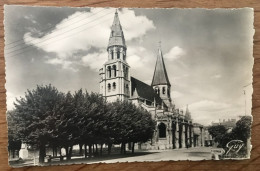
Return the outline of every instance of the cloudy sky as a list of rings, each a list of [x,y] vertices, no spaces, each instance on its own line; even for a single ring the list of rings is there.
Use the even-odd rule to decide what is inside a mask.
[[[125,36],[127,45],[127,61],[131,67],[131,75],[150,85],[152,79],[156,58],[158,44],[160,40],[168,74],[172,87],[172,97],[177,108],[185,108],[188,104],[194,122],[206,124],[223,119],[235,118],[245,114],[245,100],[246,98],[247,114],[250,114],[252,87],[251,88],[253,59],[252,54],[254,29],[253,28],[253,10],[248,8],[232,10],[220,9],[215,10],[197,9],[119,9],[119,16]],[[39,7],[5,6],[5,46],[7,105],[8,110],[12,109],[16,97],[23,96],[27,89],[34,89],[37,84],[42,85],[51,84],[64,92],[77,90],[81,88],[95,92],[99,92],[99,79],[98,70],[107,59],[106,48],[115,11],[115,8],[69,8]]]

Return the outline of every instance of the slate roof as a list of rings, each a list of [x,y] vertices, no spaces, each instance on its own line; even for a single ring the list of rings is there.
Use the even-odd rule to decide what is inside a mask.
[[[111,28],[111,32],[109,40],[108,47],[116,45],[121,46],[122,46],[126,47],[125,40],[121,24],[120,23],[120,22],[117,11],[116,10],[113,23]]]
[[[138,96],[142,98],[146,99],[152,102],[154,102],[154,99],[157,101],[155,102],[160,104],[162,103],[162,99],[155,93],[153,87],[149,85],[133,77],[131,77],[131,80],[132,92],[131,92],[133,96],[131,97],[138,97]]]
[[[161,49],[159,48],[158,50],[157,59],[154,72],[152,83],[151,85],[153,86],[158,85],[171,85],[169,81],[166,69],[164,62],[163,55]]]

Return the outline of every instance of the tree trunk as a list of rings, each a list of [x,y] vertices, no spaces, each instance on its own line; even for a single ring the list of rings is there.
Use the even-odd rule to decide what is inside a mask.
[[[123,154],[123,145],[124,147],[123,143],[121,143],[120,154]]]
[[[55,147],[53,146],[52,148],[53,156],[55,156]]]
[[[73,146],[70,146],[69,149],[68,160],[70,160],[72,156],[72,152]]]
[[[12,151],[12,155],[14,159],[15,157],[15,150],[11,150]]]
[[[112,154],[111,153],[112,144],[110,143],[108,143],[108,155]]]
[[[102,156],[102,154],[103,144],[101,142],[100,147],[100,156]]]
[[[87,158],[87,145],[85,143],[84,146],[85,158]]]
[[[131,145],[132,151],[132,155],[134,152],[134,148],[135,142],[132,142],[132,147]]]
[[[58,147],[55,147],[55,157],[57,157],[57,153]]]
[[[92,153],[92,144],[90,144],[89,147],[89,154],[91,157]]]
[[[83,148],[82,150],[83,144],[79,144],[79,155],[81,155],[82,157],[83,153]]]
[[[44,163],[44,159],[46,155],[45,146],[45,144],[40,144],[39,151],[39,163],[42,163],[40,164]]]
[[[124,143],[123,149],[123,153],[126,154],[126,143]]]
[[[66,160],[68,160],[69,156],[69,149],[68,148],[70,147],[66,146],[65,148],[66,154]]]
[[[95,144],[96,148],[96,152],[94,153],[98,154],[98,148],[97,144]]]

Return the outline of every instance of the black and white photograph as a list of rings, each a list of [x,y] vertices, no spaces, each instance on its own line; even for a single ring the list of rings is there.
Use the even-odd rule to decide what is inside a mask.
[[[103,163],[130,162],[151,162],[188,160],[192,161],[209,160],[237,160],[250,159],[251,146],[251,126],[253,119],[251,113],[252,103],[253,59],[254,12],[252,8],[225,9],[187,8],[142,8],[52,7],[4,5],[4,20],[5,42],[4,52],[6,69],[6,117],[8,125],[8,153],[9,165],[13,167]]]

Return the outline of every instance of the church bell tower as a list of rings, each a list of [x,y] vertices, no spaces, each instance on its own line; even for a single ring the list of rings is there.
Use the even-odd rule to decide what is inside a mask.
[[[121,24],[119,18],[118,13],[116,10],[113,23],[111,29],[111,31],[107,48],[108,58],[108,59],[103,66],[99,71],[100,79],[100,94],[102,94],[104,98],[105,97],[108,102],[112,102],[117,100],[124,100],[129,98],[131,90],[129,89],[131,88],[130,81],[130,68],[127,62],[126,61],[126,53],[127,49],[123,32]]]
[[[158,94],[163,101],[167,108],[171,110],[173,107],[173,106],[170,93],[171,91],[171,85],[169,80],[168,77],[164,61],[162,51],[160,45],[159,46],[157,56],[157,58],[154,73],[152,83],[151,85],[156,93]]]

